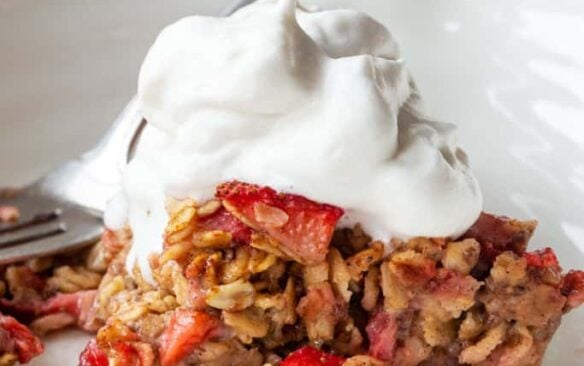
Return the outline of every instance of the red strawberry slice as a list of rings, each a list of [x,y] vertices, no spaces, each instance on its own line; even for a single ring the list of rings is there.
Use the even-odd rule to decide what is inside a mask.
[[[160,338],[160,362],[161,366],[171,366],[176,365],[187,356],[200,344],[207,338],[209,334],[219,326],[219,321],[207,313],[198,311],[184,309],[180,309],[175,311],[171,318],[167,327]]]
[[[475,238],[481,245],[481,261],[490,266],[498,255],[505,251],[512,251],[520,255],[526,251],[527,244],[537,225],[537,221],[520,221],[503,216],[499,216],[483,212],[477,220],[467,231],[462,238]]]
[[[549,248],[550,247],[532,252],[523,253],[523,257],[526,259],[528,266],[532,267],[541,268],[551,268],[560,269],[559,262],[553,249]]]
[[[567,308],[570,309],[574,308],[584,303],[584,271],[575,270],[571,270],[564,276],[562,290],[562,294],[567,297]]]
[[[218,186],[216,194],[217,198],[222,199],[225,206],[229,212],[256,230],[267,234],[281,244],[280,249],[291,257],[305,264],[315,264],[324,260],[328,251],[333,232],[338,221],[343,214],[343,210],[334,206],[315,202],[299,195],[279,193],[270,188],[236,181],[231,181]]]
[[[44,347],[41,341],[31,333],[31,332],[27,327],[20,323],[13,317],[0,314],[0,354],[7,353],[16,353],[18,360],[22,365],[28,362],[33,358],[44,352]]]
[[[198,225],[201,230],[221,230],[232,234],[233,242],[240,244],[250,244],[252,231],[249,227],[223,208],[220,208],[219,210],[211,215],[199,219]]]
[[[106,353],[99,348],[94,340],[91,340],[87,345],[83,352],[80,355],[79,362],[79,366],[108,366],[109,362]]]
[[[341,357],[326,353],[309,346],[305,346],[287,356],[280,364],[280,366],[341,366],[345,360]]]

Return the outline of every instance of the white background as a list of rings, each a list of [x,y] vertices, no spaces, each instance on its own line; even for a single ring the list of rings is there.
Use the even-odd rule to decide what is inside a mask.
[[[483,187],[486,209],[519,217],[540,219],[540,227],[534,241],[535,246],[554,245],[565,268],[584,267],[584,83],[584,2],[580,0],[489,0],[371,0],[309,1],[328,7],[351,7],[363,9],[388,25],[401,41],[403,52],[426,100],[428,110],[439,118],[460,124],[460,143],[469,153],[473,167]],[[86,150],[96,141],[134,92],[139,65],[150,44],[163,25],[189,14],[215,14],[229,2],[225,0],[0,0],[0,185],[14,185],[26,183],[55,164]],[[567,317],[548,355],[548,364],[581,365],[584,357],[584,314],[582,310]],[[62,343],[51,343],[47,355],[36,365],[75,364],[73,359],[61,360],[61,354],[76,354],[76,345],[70,336],[60,336]]]

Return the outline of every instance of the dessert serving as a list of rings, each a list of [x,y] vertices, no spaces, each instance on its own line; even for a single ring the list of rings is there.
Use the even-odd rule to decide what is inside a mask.
[[[308,11],[291,0],[259,1],[226,18],[187,17],[163,30],[147,55],[139,75],[138,102],[148,124],[125,174],[120,192],[109,203],[105,215],[106,229],[99,243],[78,253],[35,259],[2,268],[0,290],[0,365],[24,364],[44,350],[40,336],[73,324],[96,335],[78,358],[81,366],[266,365],[348,365],[538,365],[564,314],[584,303],[584,271],[562,271],[552,248],[530,251],[526,247],[537,224],[482,212],[482,195],[463,150],[456,145],[456,126],[430,119],[422,110],[422,101],[392,36],[385,27],[367,15],[351,10]],[[18,208],[0,207],[0,220],[18,220]]]

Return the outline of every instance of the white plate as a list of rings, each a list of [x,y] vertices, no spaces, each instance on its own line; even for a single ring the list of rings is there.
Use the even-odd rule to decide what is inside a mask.
[[[473,167],[482,184],[487,210],[522,218],[537,218],[541,224],[532,243],[534,247],[553,246],[565,268],[584,267],[584,45],[584,1],[550,0],[515,1],[501,0],[482,1],[455,0],[413,1],[409,0],[345,1],[320,0],[310,2],[325,6],[361,8],[388,24],[401,41],[403,52],[426,100],[428,110],[440,118],[460,124],[460,141],[469,153]],[[581,366],[584,355],[584,311],[580,310],[567,316],[548,351],[545,365]],[[47,354],[32,364],[37,365],[76,364],[77,354],[85,340],[77,333],[59,334],[47,342]],[[77,95],[68,95],[65,103],[54,103],[50,108],[66,114],[66,105],[75,106],[77,116],[82,112],[94,113],[95,109]],[[102,75],[86,76],[90,87],[100,87],[101,96],[118,87],[113,79],[108,85],[100,85]],[[107,106],[109,115],[123,104],[123,95],[96,101]],[[28,176],[40,170],[33,162],[20,160],[21,176]],[[19,144],[27,141],[28,135],[18,134],[22,140],[15,140],[12,133],[10,144],[14,156],[26,149]],[[96,12],[86,16],[94,23],[106,18],[125,19],[119,15]],[[22,112],[32,123],[44,115],[42,110],[36,114],[23,106],[22,110],[14,109],[14,113]],[[159,6],[179,12],[187,8],[184,2],[172,1]],[[123,51],[118,51],[118,60],[101,71],[115,70],[117,62],[126,67]],[[199,1],[194,8],[219,4],[216,0]],[[38,138],[37,144],[49,150],[55,144]],[[107,54],[113,44],[104,42],[97,51]],[[27,82],[34,85],[43,77],[33,74]],[[86,52],[81,42],[76,43],[79,58]],[[135,10],[135,18],[148,17],[138,6]],[[128,57],[139,59],[136,49],[131,49]],[[1,166],[8,166],[8,159],[0,155]],[[87,19],[81,18],[71,21],[78,26]],[[73,150],[61,152],[59,157],[78,152]],[[69,72],[80,74],[87,71],[81,68]],[[8,138],[0,134],[0,147]],[[70,117],[70,126],[75,126],[76,120]],[[123,35],[126,28],[122,26],[117,29]],[[0,99],[0,108],[9,99]],[[70,37],[67,32],[60,32],[61,37]],[[98,134],[92,135],[83,137],[88,141]],[[122,86],[128,88],[127,77]],[[146,40],[140,39],[140,49]]]

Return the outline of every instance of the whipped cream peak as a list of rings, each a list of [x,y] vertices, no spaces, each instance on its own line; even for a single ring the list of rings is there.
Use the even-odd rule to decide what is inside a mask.
[[[147,279],[149,275],[148,254],[162,250],[162,237],[168,218],[165,208],[166,197],[191,198],[201,202],[212,197],[217,184],[233,179],[271,187],[279,191],[303,195],[310,199],[338,206],[346,211],[341,224],[349,227],[358,223],[373,237],[387,242],[394,237],[430,236],[443,237],[460,235],[476,220],[482,208],[481,191],[467,164],[466,154],[456,146],[455,126],[430,119],[422,112],[420,98],[391,33],[381,24],[365,14],[353,10],[307,11],[291,0],[257,2],[226,18],[194,16],[185,18],[163,30],[148,53],[140,72],[138,98],[144,116],[148,123],[133,160],[125,172],[123,194],[128,203],[111,205],[111,210],[122,207],[135,236],[127,261],[130,268],[137,262]],[[121,219],[122,214],[107,216]]]

